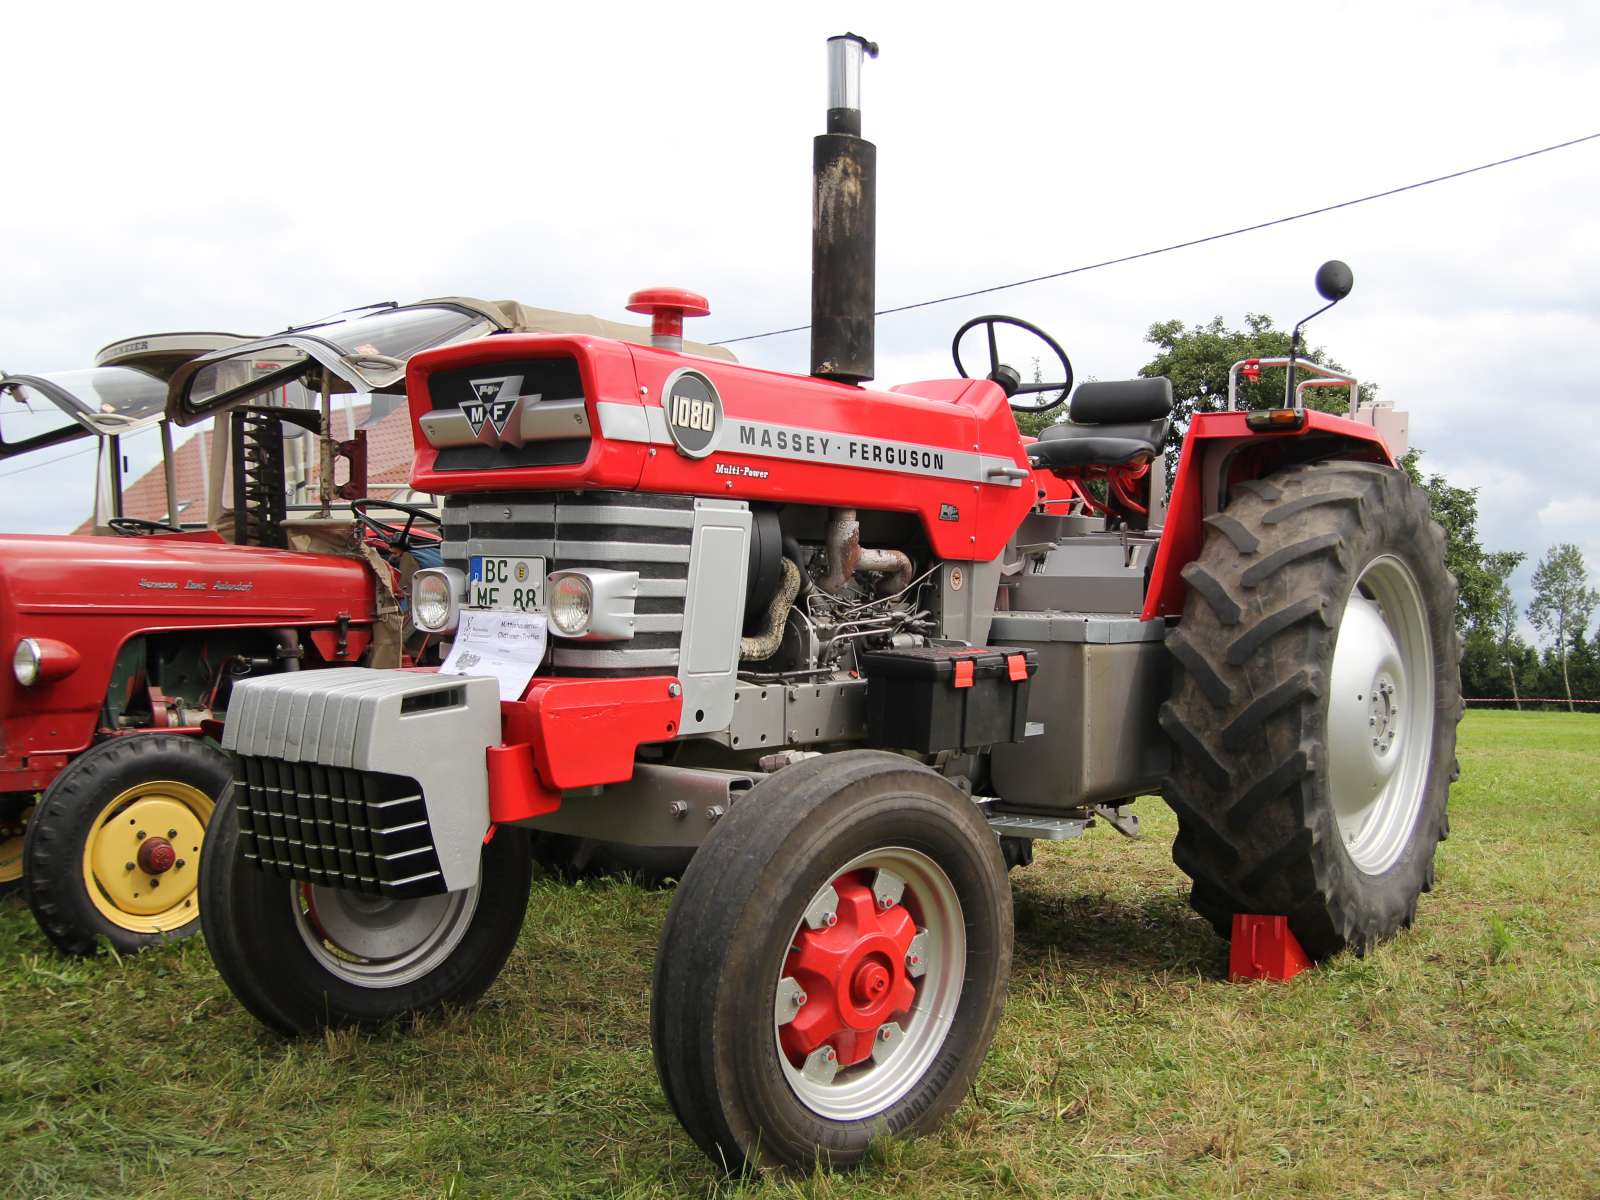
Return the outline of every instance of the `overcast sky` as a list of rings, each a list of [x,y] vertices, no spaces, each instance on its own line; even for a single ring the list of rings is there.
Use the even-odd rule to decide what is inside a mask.
[[[810,137],[823,129],[825,36],[853,29],[883,46],[864,72],[864,134],[880,146],[878,302],[887,307],[1039,274],[1266,220],[1600,131],[1600,7],[1592,3],[1010,4],[608,5],[323,3],[18,6],[2,18],[9,82],[0,119],[9,182],[0,201],[0,367],[19,373],[83,367],[104,343],[170,328],[262,333],[362,303],[462,293],[623,319],[626,294],[651,283],[689,287],[709,296],[714,313],[688,330],[705,341],[804,323],[808,314]],[[1056,334],[1082,377],[1125,378],[1149,359],[1148,325],[1265,312],[1286,327],[1319,305],[1310,281],[1320,261],[1342,257],[1356,273],[1353,296],[1312,326],[1312,338],[1406,411],[1425,467],[1480,490],[1483,543],[1538,558],[1553,541],[1576,541],[1600,568],[1600,337],[1600,140],[1468,178],[1201,248],[879,320],[880,382],[949,375],[949,338],[963,320],[988,311],[1022,315]],[[0,465],[0,529],[62,533],[89,512],[92,454]],[[806,334],[736,345],[744,362],[805,371]],[[160,457],[150,433],[128,444],[135,473]]]

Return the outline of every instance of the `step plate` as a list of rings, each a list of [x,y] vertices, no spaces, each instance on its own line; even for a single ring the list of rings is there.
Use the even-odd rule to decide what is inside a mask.
[[[1087,825],[1087,820],[991,813],[987,818],[990,828],[997,836],[1052,840],[1063,840],[1081,836]]]

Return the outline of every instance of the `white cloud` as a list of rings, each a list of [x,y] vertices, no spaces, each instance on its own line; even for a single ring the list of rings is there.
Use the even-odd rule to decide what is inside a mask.
[[[0,204],[0,366],[19,372],[80,367],[100,345],[136,332],[207,327],[254,334],[364,302],[461,292],[617,317],[635,287],[669,282],[706,292],[714,312],[690,333],[710,340],[805,322],[808,313],[810,137],[822,127],[824,36],[854,27],[884,46],[864,74],[865,133],[880,145],[879,303],[895,305],[1088,263],[1339,201],[1586,133],[1599,74],[1594,6],[1565,3],[1073,6],[920,4],[559,8],[488,1],[461,19],[424,4],[280,4],[272,10],[160,3],[126,11],[35,6],[9,18],[8,101],[0,120],[13,176]],[[1269,312],[1284,326],[1317,306],[1309,278],[1323,258],[1344,257],[1357,273],[1352,298],[1314,323],[1311,337],[1413,414],[1413,439],[1456,484],[1480,487],[1485,545],[1542,553],[1551,540],[1582,538],[1584,506],[1600,503],[1594,411],[1600,368],[1599,142],[1219,244],[880,320],[880,375],[887,381],[949,374],[949,339],[962,320],[987,311],[1014,312],[1056,333],[1081,373],[1115,379],[1147,362],[1149,323]],[[87,510],[93,481],[85,461],[0,479],[0,528],[70,529]],[[805,335],[737,345],[746,362],[804,371]],[[130,465],[155,460],[149,439],[130,445]]]

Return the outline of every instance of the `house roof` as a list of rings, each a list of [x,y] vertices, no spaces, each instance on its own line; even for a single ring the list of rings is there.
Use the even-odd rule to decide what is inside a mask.
[[[403,402],[374,425],[366,428],[368,460],[367,473],[369,495],[377,499],[390,499],[408,485],[413,453],[409,410]],[[197,521],[205,511],[206,483],[202,473],[211,453],[213,431],[206,427],[174,448],[174,456],[180,517]],[[123,515],[153,521],[165,520],[167,507],[164,466],[159,463],[123,489]],[[331,436],[340,441],[348,439],[345,410],[336,404],[331,415]],[[355,427],[360,431],[371,410],[370,405],[354,406]],[[93,514],[72,532],[84,535],[93,531]],[[231,508],[231,471],[225,484],[225,501]],[[312,463],[312,478],[318,476],[317,463]]]

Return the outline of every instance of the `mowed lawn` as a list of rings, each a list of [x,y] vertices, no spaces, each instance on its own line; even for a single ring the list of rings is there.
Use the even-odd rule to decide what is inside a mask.
[[[126,959],[77,962],[53,954],[17,896],[0,900],[0,1196],[714,1196],[1048,1195],[1201,1197],[1251,1195],[1600,1197],[1600,721],[1587,715],[1472,713],[1461,726],[1462,779],[1452,794],[1452,837],[1440,850],[1437,890],[1423,898],[1417,928],[1365,959],[1341,958],[1284,985],[1226,982],[1227,946],[1186,908],[1187,884],[1168,858],[1174,820],[1158,799],[1141,801],[1146,835],[1132,842],[1103,827],[1072,843],[1039,846],[1038,862],[1016,873],[1017,967],[1001,1032],[974,1090],[942,1132],[916,1143],[888,1142],[864,1171],[727,1184],[676,1127],[655,1081],[648,1042],[648,989],[655,939],[670,896],[612,882],[576,887],[538,881],[518,952],[482,1007],[370,1035],[344,1033],[293,1044],[264,1031],[230,998],[197,941]]]

